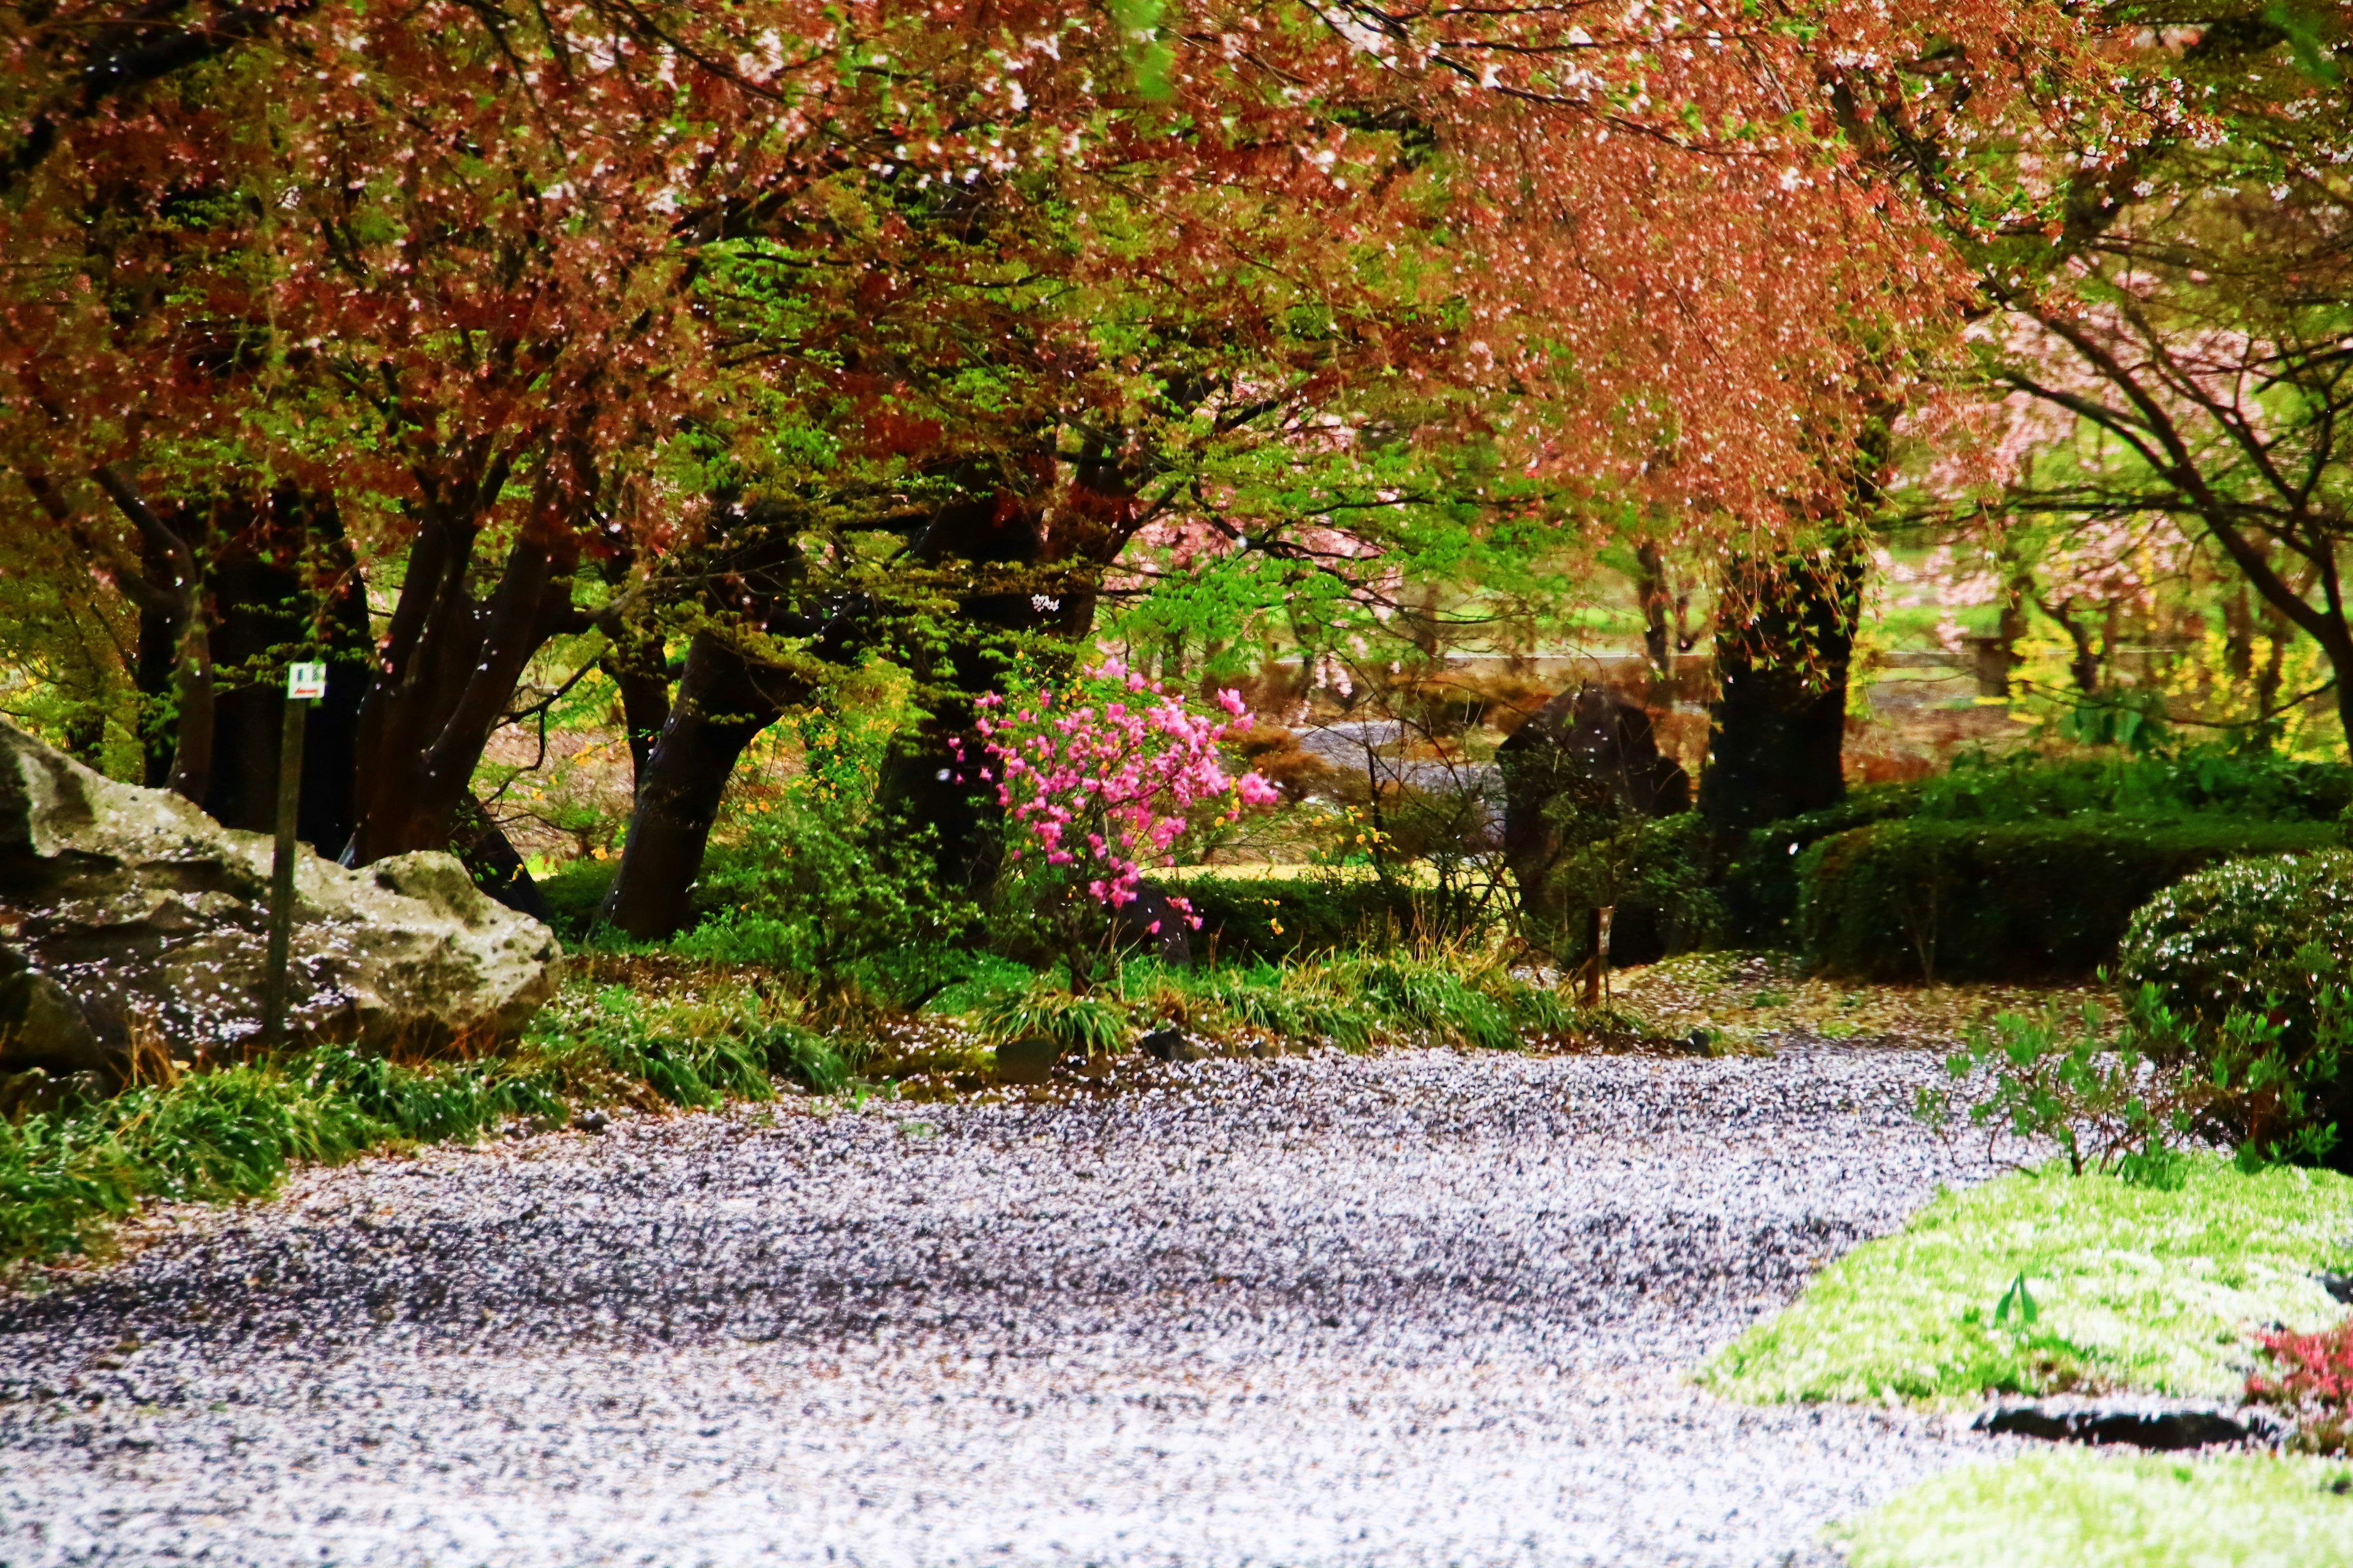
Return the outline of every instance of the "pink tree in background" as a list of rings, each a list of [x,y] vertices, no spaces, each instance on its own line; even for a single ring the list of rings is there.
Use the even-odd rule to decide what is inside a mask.
[[[1137,899],[1146,859],[1173,864],[1170,850],[1205,805],[1222,801],[1226,819],[1238,818],[1243,805],[1272,805],[1277,793],[1259,773],[1229,774],[1219,743],[1250,728],[1251,718],[1236,691],[1219,691],[1222,715],[1202,714],[1114,658],[1058,689],[1044,687],[1009,700],[992,694],[981,699],[978,762],[957,748],[980,780],[994,784],[1012,833],[1008,868],[1039,890],[1077,987],[1086,984],[1085,960],[1102,909],[1115,910]],[[1183,900],[1170,900],[1198,927]],[[1157,920],[1144,929],[1156,935]]]

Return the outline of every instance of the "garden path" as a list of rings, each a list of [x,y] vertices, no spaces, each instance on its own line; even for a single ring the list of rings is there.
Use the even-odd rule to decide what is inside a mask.
[[[1052,1103],[762,1110],[617,1121],[612,1129],[305,1173],[271,1204],[172,1215],[128,1261],[0,1310],[0,1563],[677,1564],[1740,1564],[1830,1562],[1820,1527],[1989,1446],[1936,1417],[1855,1409],[1740,1409],[1693,1390],[1677,1374],[1798,1290],[1810,1268],[1901,1219],[1962,1168],[1905,1114],[1934,1058],[1915,1050],[1814,1047],[1720,1060],[1398,1053],[1158,1068],[1146,1086]]]

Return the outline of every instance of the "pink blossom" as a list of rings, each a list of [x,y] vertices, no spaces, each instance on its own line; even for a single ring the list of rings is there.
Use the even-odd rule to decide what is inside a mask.
[[[1186,809],[1224,795],[1236,800],[1227,816],[1238,816],[1241,805],[1270,805],[1277,795],[1259,774],[1230,777],[1218,751],[1219,742],[1249,728],[1250,717],[1238,693],[1228,689],[1218,694],[1228,721],[1192,713],[1181,700],[1113,659],[1082,675],[1068,693],[1041,692],[1009,720],[982,715],[975,725],[997,769],[998,798],[1015,825],[1046,850],[1050,865],[1086,864],[1090,895],[1115,908],[1134,900],[1141,876],[1136,851],[1163,855],[1186,827]],[[1149,693],[1152,700],[1138,705],[1116,694],[1123,687],[1127,694]],[[1085,853],[1063,847],[1066,837],[1085,843]]]

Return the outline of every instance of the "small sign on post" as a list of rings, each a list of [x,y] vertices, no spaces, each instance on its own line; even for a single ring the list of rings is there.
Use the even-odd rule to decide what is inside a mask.
[[[306,715],[310,703],[326,695],[326,665],[318,661],[289,665],[278,785],[269,933],[262,1002],[261,1039],[265,1045],[281,1045],[286,1038],[291,932],[295,900],[296,837]]]

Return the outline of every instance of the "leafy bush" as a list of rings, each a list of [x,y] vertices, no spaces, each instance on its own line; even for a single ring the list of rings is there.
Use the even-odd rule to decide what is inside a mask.
[[[554,929],[566,944],[576,944],[588,940],[617,870],[618,861],[583,857],[568,861],[546,876],[536,879],[536,886],[555,918]]]
[[[2345,959],[2353,956],[2353,850],[2231,861],[2200,872],[2164,889],[2135,913],[2120,946],[2116,973],[2126,984],[2153,984],[2169,1006],[2211,1024],[2235,1008],[2279,1009],[2300,1028],[2308,1026],[2311,1006],[2319,987],[2340,975]]]
[[[1591,958],[1597,946],[1600,909],[1613,910],[1612,953],[1615,963],[1644,963],[1710,944],[1725,928],[1725,906],[1707,884],[1706,823],[1694,812],[1657,818],[1634,810],[1605,790],[1563,789],[1546,804],[1545,814],[1556,835],[1560,851],[1541,874],[1540,887],[1522,889],[1530,940],[1568,967]]]
[[[2353,1451],[2353,1320],[2310,1334],[2275,1329],[2259,1333],[2257,1342],[2271,1369],[2251,1374],[2245,1390],[2248,1402],[2282,1410],[2294,1426],[2293,1446],[2306,1452],[2335,1455]]]
[[[2030,752],[1995,757],[1964,752],[1946,773],[1926,780],[1859,788],[1836,805],[1754,830],[1724,869],[1724,892],[1734,929],[1747,941],[1778,942],[1794,936],[1799,901],[1799,858],[1816,843],[1859,827],[1898,818],[1980,824],[2021,823],[2090,816],[2165,822],[2201,816],[2317,824],[2338,821],[2353,804],[2353,766],[2290,760],[2270,752],[2200,747],[2165,756],[2053,759]]]
[[[1197,952],[1213,952],[1221,959],[1242,961],[1288,958],[1391,941],[1420,929],[1420,913],[1414,890],[1373,879],[1347,880],[1335,877],[1256,879],[1196,877],[1160,883],[1170,894],[1186,898],[1203,924],[1192,936]]]
[[[934,945],[962,933],[975,919],[972,906],[941,886],[927,829],[886,815],[877,806],[881,770],[895,735],[912,710],[905,676],[878,663],[838,678],[823,699],[785,721],[801,748],[801,767],[778,784],[755,787],[732,812],[727,838],[708,855],[696,894],[703,920],[672,943],[677,952],[707,962],[765,967],[829,988],[860,961],[913,944]]]
[[[1827,973],[1883,980],[2038,979],[2087,975],[2113,959],[2135,911],[2159,889],[2215,862],[2240,856],[2315,849],[2337,841],[2334,824],[2191,818],[2170,821],[2090,816],[2005,824],[1922,818],[1884,821],[1821,840],[1799,857],[1799,932],[1809,962]]]
[[[2010,822],[2091,814],[2155,818],[2214,816],[2287,822],[2335,822],[2353,805],[2353,766],[2290,759],[2268,751],[2240,752],[2201,746],[2169,755],[2052,760],[2028,752],[1998,758],[1963,752],[1947,773],[1918,783],[1912,815],[1936,819]]]
[[[2003,1015],[1947,1062],[1951,1077],[1975,1086],[1961,1094],[1972,1126],[2019,1139],[2031,1151],[2056,1143],[2078,1175],[2090,1167],[2136,1182],[2163,1186],[2175,1179],[2192,1144],[2212,1142],[2232,1148],[2242,1169],[2254,1171],[2274,1163],[2320,1163],[2337,1144],[2335,1096],[2339,1068],[2353,1037],[2353,996],[2334,986],[2316,998],[2306,1034],[2292,1038],[2280,1019],[2262,1011],[2235,1007],[2209,1023],[2176,1014],[2153,984],[2132,993],[2121,1031],[2106,1038],[2097,1009],[2086,1006],[2081,1030],[2065,1037],[2054,1023]],[[1924,1089],[1915,1108],[1932,1125],[1951,1125],[1954,1096]]]
[[[2340,1160],[2353,1154],[2344,1133],[2353,1131],[2353,1077],[2339,1068],[2353,1042],[2353,999],[2348,999],[2347,962],[2353,949],[2353,852],[2332,852],[2223,863],[2162,891],[2135,916],[2121,944],[2116,972],[2126,985],[2145,987],[2183,1023],[2176,1050],[2180,1059],[2235,1079],[2247,1091],[2227,1106],[2220,1127],[2226,1137],[2274,1157],[2314,1159],[2335,1148]]]
[[[1736,856],[1723,868],[1720,886],[1730,928],[1741,940],[1769,943],[1784,942],[1794,934],[1800,896],[1799,860],[1804,852],[1823,840],[1871,824],[1914,815],[1920,790],[1915,783],[1868,786],[1855,790],[1836,805],[1753,829]]]
[[[2053,1019],[2031,1020],[2011,1013],[1998,1016],[1992,1027],[1974,1029],[1966,1047],[1946,1061],[1968,1123],[1995,1138],[2007,1134],[2032,1152],[2056,1143],[2075,1176],[2093,1170],[2143,1185],[2178,1187],[2211,1085],[2149,1058],[2129,1029],[2121,1040],[2105,1039],[2098,1009],[2086,1005],[2080,1030],[2065,1034]],[[1915,1104],[1917,1114],[1935,1127],[1955,1125],[1955,1093],[1923,1087]]]

